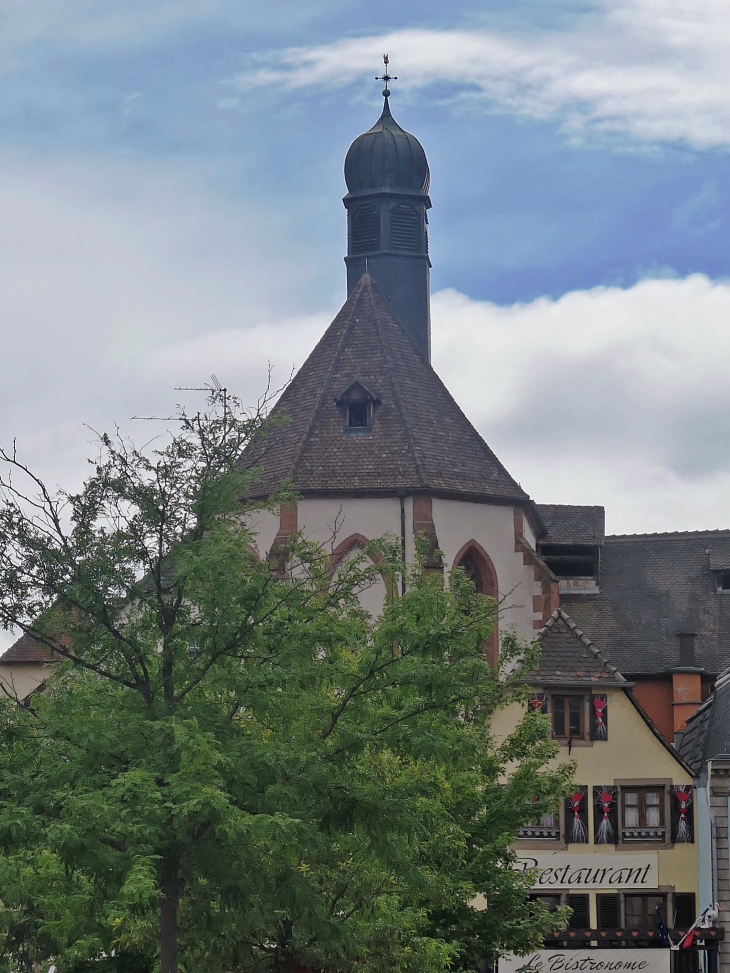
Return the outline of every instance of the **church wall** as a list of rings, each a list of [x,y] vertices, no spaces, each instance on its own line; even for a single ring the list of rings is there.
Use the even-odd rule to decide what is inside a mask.
[[[446,567],[450,570],[458,553],[468,541],[474,540],[488,553],[496,571],[500,597],[508,596],[500,620],[500,630],[513,624],[518,638],[531,642],[534,637],[533,616],[534,575],[532,568],[524,564],[522,554],[515,551],[514,509],[507,505],[493,505],[433,498],[433,515],[435,527]]]
[[[298,527],[306,539],[326,545],[336,547],[352,535],[359,534],[371,542],[388,534],[400,537],[400,502],[397,497],[373,498],[364,497],[312,498],[305,497],[298,502]],[[412,519],[412,500],[406,497],[406,557],[409,561],[413,556]]]
[[[279,519],[278,515],[268,510],[262,509],[249,512],[246,519],[255,537],[254,546],[260,558],[264,559],[270,550],[279,528]]]

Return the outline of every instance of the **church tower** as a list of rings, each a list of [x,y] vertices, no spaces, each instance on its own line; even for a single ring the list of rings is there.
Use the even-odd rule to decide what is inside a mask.
[[[407,332],[425,360],[430,361],[430,262],[428,254],[427,211],[431,205],[429,197],[429,170],[424,149],[416,138],[399,126],[390,112],[388,63],[386,54],[383,92],[384,104],[381,116],[372,128],[357,138],[350,147],[345,160],[345,176],[348,192],[342,199],[347,211],[348,237],[346,262],[348,296],[352,293],[365,273],[370,274],[401,325]]]

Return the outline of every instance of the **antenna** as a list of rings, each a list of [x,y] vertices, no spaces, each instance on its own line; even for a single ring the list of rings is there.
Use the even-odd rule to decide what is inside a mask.
[[[201,387],[175,387],[175,390],[186,391],[204,391],[215,394],[222,395],[223,401],[223,441],[225,445],[227,434],[228,415],[227,394],[227,387],[223,387],[215,374],[211,374],[211,384]]]

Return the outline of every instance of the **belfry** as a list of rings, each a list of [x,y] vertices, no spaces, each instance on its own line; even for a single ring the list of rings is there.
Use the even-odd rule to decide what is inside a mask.
[[[419,141],[395,122],[389,107],[389,89],[388,58],[385,54],[385,73],[379,80],[385,81],[383,111],[374,126],[354,140],[348,151],[345,162],[345,176],[348,192],[342,200],[347,210],[348,238],[346,262],[348,295],[353,291],[364,274],[369,273],[401,325],[405,329],[424,358],[430,361],[430,333],[428,227],[427,210],[432,206],[428,195],[430,175],[426,155]]]

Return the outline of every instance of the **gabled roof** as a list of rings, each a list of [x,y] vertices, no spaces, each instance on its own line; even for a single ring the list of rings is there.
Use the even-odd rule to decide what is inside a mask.
[[[730,562],[730,530],[678,533],[607,536],[601,552],[598,594],[576,595],[561,591],[561,602],[578,625],[590,635],[593,642],[628,676],[666,671],[679,666],[678,632],[695,632],[695,665],[717,675],[730,664],[730,595],[718,593],[713,566]]]
[[[558,608],[552,614],[543,628],[537,633],[536,640],[541,645],[541,656],[539,666],[527,675],[528,681],[544,685],[584,684],[594,686],[615,686],[625,688],[628,684],[622,675],[591,642],[564,610]]]
[[[605,514],[603,506],[566,505],[560,504],[537,504],[537,508],[547,529],[547,534],[541,540],[542,544],[573,545],[602,545],[605,537]]]
[[[24,634],[0,656],[0,663],[23,663],[27,662],[46,663],[52,660],[53,654],[49,649],[30,635]]]
[[[528,502],[527,494],[515,482],[465,416],[428,362],[422,357],[366,273],[278,402],[275,411],[287,415],[291,421],[249,446],[240,460],[246,467],[259,467],[263,472],[255,493],[262,495],[273,493],[287,477],[300,492],[366,492],[402,489],[439,491],[514,502]],[[345,433],[342,406],[335,401],[355,380],[376,391],[382,401],[374,406],[371,434],[353,436]]]

